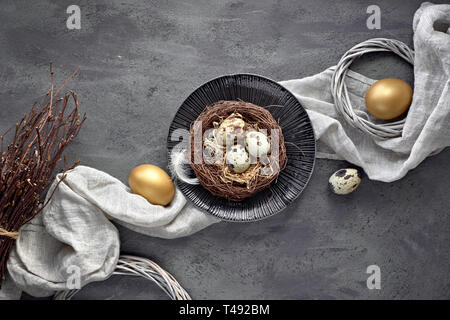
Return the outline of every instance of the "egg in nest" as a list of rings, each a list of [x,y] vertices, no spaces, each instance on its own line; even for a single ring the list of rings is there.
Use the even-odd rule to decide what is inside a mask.
[[[219,131],[219,136],[223,145],[234,145],[236,138],[240,138],[245,132],[246,124],[243,119],[232,115],[227,118],[223,120],[218,129]]]

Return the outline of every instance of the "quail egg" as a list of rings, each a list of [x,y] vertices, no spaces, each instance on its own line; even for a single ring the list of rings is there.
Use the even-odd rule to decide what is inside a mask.
[[[350,193],[354,191],[359,185],[361,181],[361,176],[360,172],[356,169],[350,168],[345,169],[341,169],[335,172],[329,179],[329,185],[332,191],[336,194],[341,195],[345,195]]]
[[[240,145],[235,145],[229,149],[226,154],[226,162],[229,168],[233,170],[236,173],[241,173],[245,171],[249,168],[250,164],[249,156],[244,147]]]
[[[246,138],[246,146],[247,150],[251,156],[255,157],[259,157],[267,155],[270,150],[270,143],[268,138],[264,133],[255,131],[251,131],[247,133]]]
[[[236,138],[240,137],[244,133],[246,124],[244,120],[238,117],[231,116],[227,118],[220,124],[219,128],[219,137],[221,137],[222,143],[223,145],[230,144],[234,144]]]

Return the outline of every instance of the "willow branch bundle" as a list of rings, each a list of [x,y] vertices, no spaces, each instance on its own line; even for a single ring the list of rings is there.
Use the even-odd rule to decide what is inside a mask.
[[[277,178],[279,173],[286,165],[287,161],[285,144],[281,128],[269,111],[260,106],[248,102],[240,101],[219,101],[205,108],[196,120],[202,123],[202,137],[207,129],[214,128],[214,124],[234,113],[239,113],[246,122],[257,125],[259,129],[264,129],[268,131],[275,130],[279,132],[279,164],[277,169],[270,175],[262,175],[258,174],[255,179],[252,179],[250,184],[246,185],[233,182],[229,182],[226,176],[227,172],[224,168],[213,164],[208,164],[204,162],[196,164],[194,158],[202,158],[204,143],[203,139],[196,141],[193,126],[191,126],[190,134],[191,140],[191,159],[190,164],[201,185],[215,196],[220,196],[232,201],[239,201],[252,196],[263,189],[268,188],[273,181]],[[250,171],[256,167],[253,163],[247,171]]]
[[[63,151],[67,146],[77,135],[86,117],[80,114],[76,94],[72,91],[66,93],[63,97],[59,97],[60,92],[79,70],[78,68],[64,83],[59,89],[55,91],[52,68],[50,65],[51,88],[40,102],[35,102],[28,114],[25,114],[17,124],[0,136],[0,232],[0,288],[5,276],[7,260],[16,240],[20,228],[38,214],[48,203],[53,193],[48,196],[47,201],[43,200],[43,195],[55,178],[53,172],[56,166],[63,158]],[[13,130],[15,131],[10,144],[4,149],[4,137]],[[76,166],[78,162],[69,167],[66,166],[66,160],[64,156],[64,165],[63,172],[71,169]],[[73,101],[73,107],[69,107],[69,100]]]

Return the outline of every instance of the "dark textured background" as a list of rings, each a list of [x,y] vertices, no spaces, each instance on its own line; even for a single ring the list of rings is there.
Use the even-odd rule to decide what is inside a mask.
[[[57,81],[61,82],[79,65],[82,70],[69,87],[77,91],[83,111],[87,111],[88,119],[79,137],[68,149],[69,159],[103,170],[126,182],[129,170],[139,163],[153,163],[162,167],[166,165],[165,141],[170,121],[178,107],[194,88],[214,77],[224,74],[243,72],[257,73],[280,81],[312,75],[336,63],[342,54],[354,44],[373,37],[392,37],[412,45],[412,18],[421,1],[376,1],[382,12],[382,30],[366,29],[366,8],[374,1],[276,0],[250,1],[94,1],[0,1],[0,131],[6,129],[28,110],[32,102],[49,88],[48,62],[53,61]],[[388,184],[365,180],[356,192],[346,197],[335,196],[326,189],[329,174],[349,164],[319,159],[311,182],[301,197],[286,211],[270,219],[250,224],[220,223],[187,238],[172,240],[153,239],[121,228],[122,252],[150,257],[173,274],[196,299],[270,298],[274,299],[331,298],[450,298],[450,227],[448,185],[450,177],[449,149],[426,161],[400,181]],[[156,286],[142,279],[123,277],[113,277],[104,282],[90,284],[78,294],[78,298],[101,299],[125,298],[160,299],[166,297]],[[374,78],[397,77],[412,82],[412,69],[398,58],[382,54],[365,56],[352,68]],[[71,4],[81,5],[82,30],[67,30],[66,25],[66,7]],[[366,286],[366,267],[378,263],[382,272],[382,289],[370,291]]]

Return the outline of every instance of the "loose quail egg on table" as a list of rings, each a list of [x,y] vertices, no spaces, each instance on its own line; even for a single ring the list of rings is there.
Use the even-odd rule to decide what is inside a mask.
[[[219,137],[221,137],[222,143],[223,145],[229,144],[234,144],[234,140],[240,136],[244,134],[246,124],[244,120],[238,117],[228,117],[221,123],[218,129],[219,131]]]
[[[229,149],[226,154],[226,162],[229,168],[233,170],[236,173],[241,173],[245,171],[249,168],[250,164],[249,156],[247,152],[243,146],[239,145],[235,145]]]
[[[260,157],[268,154],[270,150],[270,143],[268,138],[264,133],[255,131],[250,131],[246,136],[246,147],[250,155],[254,157]]]
[[[359,185],[361,181],[361,176],[360,172],[356,169],[350,168],[345,169],[341,169],[335,172],[329,179],[329,184],[332,191],[336,194],[341,195],[345,195],[350,193],[354,191]]]

